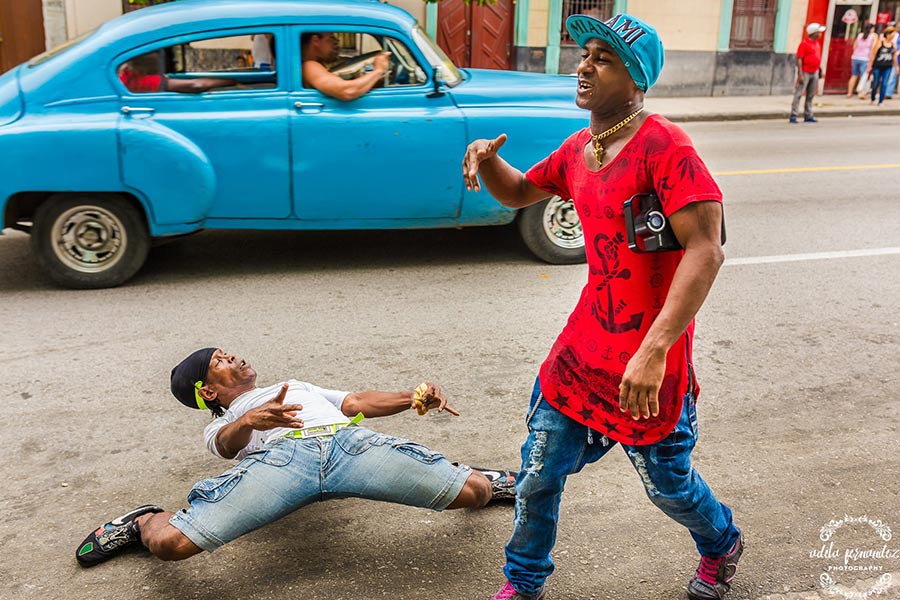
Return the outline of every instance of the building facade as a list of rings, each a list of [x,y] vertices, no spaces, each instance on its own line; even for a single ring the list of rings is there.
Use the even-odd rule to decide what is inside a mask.
[[[705,96],[791,94],[795,76],[795,51],[809,22],[816,21],[828,27],[822,41],[826,91],[846,91],[853,41],[864,22],[871,21],[881,28],[900,17],[900,0],[495,0],[493,4],[448,0],[427,3],[422,0],[390,0],[394,4],[410,12],[458,65],[466,67],[510,69],[554,73],[572,73],[580,60],[580,50],[565,32],[565,18],[570,14],[590,14],[604,20],[625,11],[651,23],[658,30],[666,48],[666,65],[652,93],[661,96]],[[38,53],[84,33],[125,12],[163,0],[20,0],[0,3],[0,72]]]

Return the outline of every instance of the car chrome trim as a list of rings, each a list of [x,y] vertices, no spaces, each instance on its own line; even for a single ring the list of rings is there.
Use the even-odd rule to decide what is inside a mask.
[[[126,115],[131,114],[150,114],[154,113],[156,109],[151,107],[136,107],[124,106],[121,108],[121,112]]]

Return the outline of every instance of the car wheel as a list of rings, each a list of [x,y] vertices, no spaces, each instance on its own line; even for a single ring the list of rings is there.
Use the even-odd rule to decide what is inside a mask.
[[[520,235],[528,248],[539,258],[551,264],[571,264],[582,263],[586,260],[582,227],[572,200],[563,199],[558,196],[553,197],[521,210],[517,218]]]
[[[140,212],[123,197],[112,195],[55,195],[42,204],[35,213],[32,235],[32,245],[39,262],[52,279],[62,286],[80,289],[102,288],[117,286],[132,277],[142,266],[149,250],[149,233]]]

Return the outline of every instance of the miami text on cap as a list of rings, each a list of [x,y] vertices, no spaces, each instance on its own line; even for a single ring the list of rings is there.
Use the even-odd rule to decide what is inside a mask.
[[[637,87],[645,91],[655,84],[663,67],[664,57],[664,47],[655,29],[640,19],[626,14],[619,14],[605,22],[590,16],[578,14],[570,16],[566,21],[566,26],[569,33],[579,46],[584,47],[589,39],[598,38],[610,44],[623,61]]]

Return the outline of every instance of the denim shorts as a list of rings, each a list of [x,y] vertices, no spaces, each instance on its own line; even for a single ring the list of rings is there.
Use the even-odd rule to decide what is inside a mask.
[[[308,504],[324,500],[355,497],[390,502],[442,511],[458,496],[471,472],[466,465],[455,466],[440,454],[418,443],[378,433],[361,427],[352,426],[340,430],[334,435],[308,439],[278,438],[220,475],[197,483],[188,496],[188,508],[174,514],[168,521],[200,548],[211,551],[238,537],[274,521]]]
[[[852,71],[851,76],[860,77],[865,76],[866,70],[868,63],[867,59],[852,59]]]

